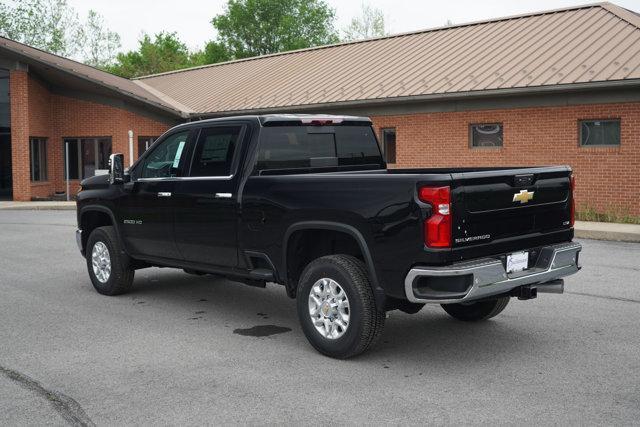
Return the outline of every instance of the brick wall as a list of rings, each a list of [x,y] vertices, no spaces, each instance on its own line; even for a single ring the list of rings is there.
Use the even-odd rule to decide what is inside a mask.
[[[395,127],[397,131],[397,167],[513,166],[569,164],[577,176],[577,200],[579,209],[591,208],[601,212],[640,215],[640,194],[637,189],[640,178],[640,103],[622,103],[577,106],[434,113],[372,117],[377,130],[386,127]],[[123,152],[128,163],[128,129],[134,130],[134,157],[137,158],[137,137],[159,135],[171,126],[127,110],[50,93],[45,84],[22,71],[13,71],[10,78],[12,129],[13,190],[15,200],[29,200],[33,197],[49,196],[55,191],[65,191],[63,171],[63,137],[111,136],[113,152]],[[621,146],[583,148],[578,145],[578,121],[584,119],[621,118]],[[48,181],[44,183],[30,183],[28,136],[48,137]],[[502,148],[469,148],[469,123],[501,123],[504,127],[504,144]],[[76,192],[79,184],[76,180],[72,187],[72,195]]]
[[[382,116],[372,117],[377,131],[386,127],[395,127],[397,134],[397,167],[511,166],[546,165],[571,165],[577,180],[576,198],[578,209],[591,208],[603,213],[610,213],[640,215],[640,193],[637,188],[640,181],[640,103],[623,103],[560,107],[553,107],[463,112],[427,113],[398,116]],[[584,148],[579,146],[579,120],[621,118],[621,145],[617,147],[602,147]],[[469,125],[473,123],[503,123],[503,148],[469,148]]]
[[[55,111],[52,115],[52,135],[50,139],[54,148],[53,161],[50,169],[56,191],[64,191],[66,186],[64,174],[64,149],[63,138],[68,137],[111,137],[113,153],[125,153],[125,165],[129,165],[129,154],[128,131],[133,129],[134,135],[134,159],[137,159],[137,137],[143,135],[159,135],[172,126],[170,124],[164,123],[121,109],[110,106],[57,95],[53,95],[51,108]],[[78,191],[79,181],[72,181],[71,195]]]
[[[127,165],[129,158],[128,131],[134,130],[134,159],[137,158],[137,136],[149,136],[160,135],[172,125],[121,108],[72,98],[50,92],[45,83],[28,75],[26,71],[12,71],[10,77],[13,175],[13,196],[15,200],[30,200],[37,197],[49,197],[56,191],[66,191],[66,184],[64,174],[64,137],[112,137],[112,152],[124,152]],[[30,182],[29,137],[47,137],[48,180],[44,182]],[[71,195],[75,194],[79,187],[79,181],[71,181]]]
[[[11,125],[11,141],[13,198],[16,200],[30,200],[31,194],[29,163],[29,152],[28,139],[29,133],[28,110],[28,87],[29,81],[28,74],[24,71],[19,70],[10,72],[10,103]]]
[[[47,159],[49,163],[47,169],[47,181],[31,182],[30,198],[38,198],[47,197],[54,193],[54,184],[52,178],[52,173],[54,173],[51,162],[55,154],[55,148],[51,141],[51,129],[52,119],[51,100],[52,96],[44,83],[39,80],[32,78],[28,78],[28,109],[29,137],[42,137],[47,138]]]

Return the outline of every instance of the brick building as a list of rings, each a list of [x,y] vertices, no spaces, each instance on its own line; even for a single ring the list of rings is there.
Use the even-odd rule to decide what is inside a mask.
[[[80,179],[106,167],[106,159],[111,152],[121,152],[134,158],[165,130],[181,121],[229,115],[274,112],[315,112],[366,115],[372,118],[390,167],[504,166],[570,164],[578,177],[577,196],[579,209],[591,209],[604,213],[640,215],[640,57],[640,15],[607,2],[524,15],[235,61],[128,80],[0,38],[0,196],[27,200],[66,191],[66,152],[68,147],[72,195]]]

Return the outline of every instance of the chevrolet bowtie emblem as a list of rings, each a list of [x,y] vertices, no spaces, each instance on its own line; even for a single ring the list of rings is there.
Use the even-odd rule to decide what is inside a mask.
[[[534,192],[530,192],[527,190],[522,190],[518,193],[514,194],[513,198],[513,202],[519,202],[523,204],[527,203],[534,198]]]

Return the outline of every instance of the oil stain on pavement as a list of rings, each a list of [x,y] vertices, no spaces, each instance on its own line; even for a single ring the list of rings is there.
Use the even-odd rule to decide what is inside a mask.
[[[283,333],[291,331],[290,328],[273,325],[258,325],[253,327],[245,329],[235,329],[232,333],[244,336],[263,337]]]

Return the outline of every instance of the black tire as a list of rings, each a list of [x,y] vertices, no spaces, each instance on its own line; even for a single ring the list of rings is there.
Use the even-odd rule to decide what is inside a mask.
[[[304,270],[299,281],[297,293],[297,306],[298,316],[304,333],[311,345],[319,352],[332,358],[345,359],[358,355],[374,345],[383,330],[386,313],[377,309],[373,292],[365,265],[355,257],[347,255],[331,255],[319,258],[311,262]],[[343,335],[338,338],[330,339],[323,336],[314,326],[309,311],[309,297],[311,289],[316,282],[324,278],[332,279],[343,289],[349,301],[349,323]]]
[[[498,315],[505,309],[510,299],[508,296],[469,304],[443,304],[442,307],[450,316],[462,321],[480,321],[489,319]]]
[[[124,254],[123,253],[115,229],[111,226],[105,226],[94,229],[87,240],[86,251],[86,259],[89,276],[94,287],[98,293],[111,296],[122,294],[130,290],[135,274],[135,270],[129,266]],[[93,269],[92,260],[92,253],[94,246],[99,242],[103,243],[108,250],[110,259],[111,271],[108,279],[104,282],[98,279]]]

